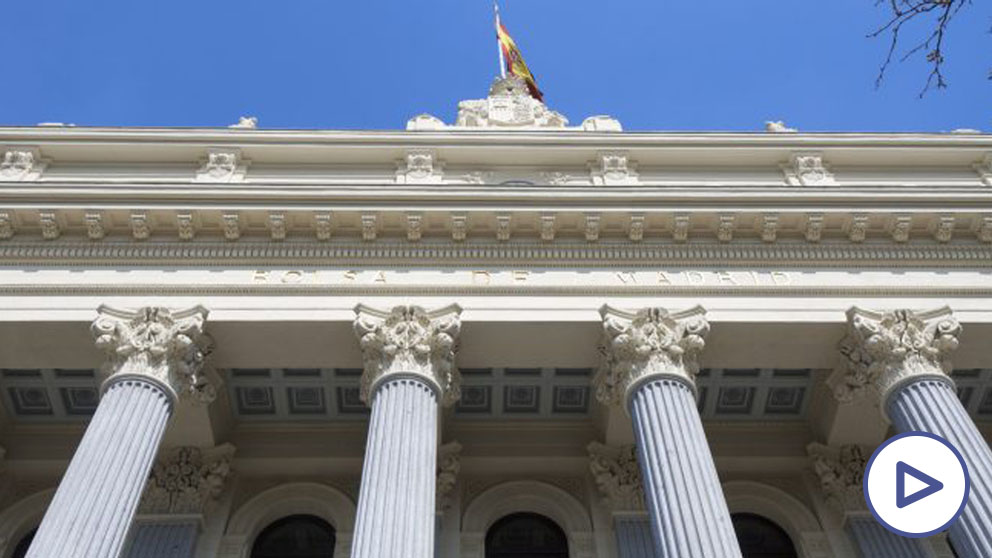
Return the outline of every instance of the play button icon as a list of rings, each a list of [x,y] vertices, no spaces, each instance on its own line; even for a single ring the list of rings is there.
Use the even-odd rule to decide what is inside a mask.
[[[882,525],[893,532],[906,537],[926,537],[946,529],[962,512],[967,501],[970,485],[966,464],[958,451],[944,439],[928,432],[910,432],[890,438],[876,450],[868,462],[863,481],[865,499],[871,512]]]
[[[943,483],[902,461],[896,462],[896,481],[897,485],[896,494],[896,507],[903,508],[937,492],[943,489]],[[913,488],[907,495],[907,476],[912,477],[908,480],[911,484],[915,480],[916,486],[923,484],[923,488]]]

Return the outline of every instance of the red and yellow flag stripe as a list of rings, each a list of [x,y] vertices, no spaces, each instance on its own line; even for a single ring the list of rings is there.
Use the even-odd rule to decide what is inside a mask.
[[[497,20],[496,28],[498,40],[503,53],[507,72],[524,80],[532,97],[543,102],[543,94],[537,86],[536,81],[533,75],[526,64],[520,51],[504,26]]]

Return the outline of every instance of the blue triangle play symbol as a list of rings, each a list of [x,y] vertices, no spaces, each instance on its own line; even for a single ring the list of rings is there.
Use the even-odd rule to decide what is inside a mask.
[[[902,461],[898,461],[896,465],[896,504],[898,508],[903,508],[935,493],[943,489],[944,485],[939,481]],[[918,490],[912,494],[907,496],[905,493],[905,475],[910,475],[927,486]]]

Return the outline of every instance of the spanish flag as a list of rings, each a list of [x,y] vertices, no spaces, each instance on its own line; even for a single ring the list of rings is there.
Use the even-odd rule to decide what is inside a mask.
[[[534,77],[527,66],[519,49],[505,27],[501,24],[498,9],[496,10],[496,28],[498,41],[503,57],[506,72],[524,80],[532,97],[543,103],[543,94],[538,88]]]

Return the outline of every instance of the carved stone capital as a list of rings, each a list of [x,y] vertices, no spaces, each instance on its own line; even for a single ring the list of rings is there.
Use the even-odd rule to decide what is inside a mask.
[[[460,330],[460,318],[461,308],[455,304],[429,312],[418,306],[397,306],[388,311],[383,311],[360,304],[355,308],[356,316],[354,328],[363,352],[364,368],[361,386],[361,399],[370,404],[377,385],[386,378],[396,375],[412,376],[422,379],[435,388],[443,405],[451,405],[460,398],[460,375],[454,363],[457,341]]]
[[[457,482],[461,466],[460,459],[462,446],[456,441],[439,446],[437,462],[436,495],[437,508],[442,511],[450,508],[453,503],[452,492]]]
[[[704,309],[699,306],[680,312],[672,313],[662,308],[645,308],[632,313],[604,305],[600,311],[603,321],[604,332],[601,350],[603,361],[595,379],[597,399],[606,404],[617,404],[628,399],[632,389],[644,380],[655,377],[668,377],[680,380],[694,388],[698,368],[697,355],[704,347],[709,328]]]
[[[176,397],[198,403],[210,403],[216,396],[216,387],[203,371],[204,362],[211,349],[212,339],[202,331],[208,312],[202,305],[176,312],[164,307],[146,307],[134,311],[116,309],[103,305],[98,308],[99,315],[91,327],[97,347],[104,350],[108,358],[102,370],[106,384],[114,380],[137,376],[154,381]]]
[[[637,458],[635,445],[609,446],[596,442],[587,445],[590,461],[590,471],[605,502],[613,512],[645,511],[646,508],[641,470]]]
[[[193,447],[181,447],[163,450],[152,470],[139,507],[139,514],[202,514],[209,503],[219,496],[231,471],[231,462],[236,448],[228,443],[214,448],[204,449]]]
[[[858,397],[872,394],[878,397],[877,402],[883,410],[890,395],[899,387],[909,382],[921,379],[934,379],[950,382],[949,374],[953,368],[948,355],[957,348],[961,326],[947,307],[925,312],[903,310],[877,312],[854,307],[848,311],[848,333],[839,346],[843,361],[827,382],[840,402],[849,402]]]
[[[812,469],[819,479],[822,490],[827,502],[839,508],[842,513],[858,512],[867,510],[862,483],[865,470],[871,451],[864,447],[857,445],[827,446],[822,444],[814,443],[806,447]]]

